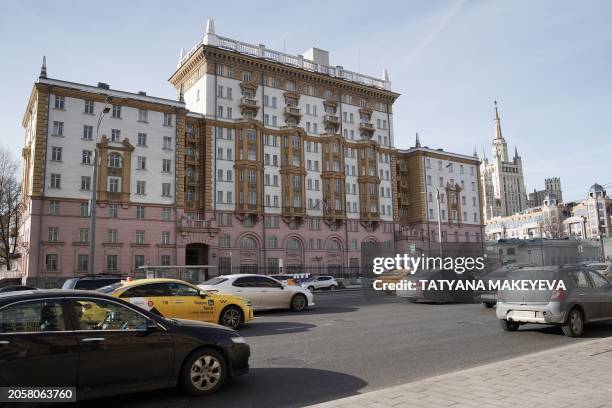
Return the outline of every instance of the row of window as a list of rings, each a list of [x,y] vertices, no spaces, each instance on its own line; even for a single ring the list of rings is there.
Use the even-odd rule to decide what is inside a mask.
[[[60,121],[53,121],[52,136],[64,136],[64,122]],[[93,126],[89,125],[83,125],[82,140],[93,141]],[[148,134],[143,132],[137,132],[137,146],[142,147],[148,147]],[[110,142],[115,143],[121,143],[122,131],[119,129],[111,129],[111,133]],[[163,136],[162,150],[172,150],[172,136]]]
[[[66,103],[65,96],[59,95],[54,95],[54,109],[59,110],[66,110]],[[93,100],[84,100],[84,108],[83,113],[92,115],[95,114],[94,107],[95,105]],[[118,105],[112,105],[111,113],[111,117],[117,119],[122,119],[122,106]],[[173,126],[173,114],[169,113],[163,113],[162,125],[167,126]],[[138,122],[148,123],[148,110],[144,109],[139,109],[139,115]]]
[[[60,228],[56,226],[48,227],[48,242],[56,242],[60,241]],[[79,243],[89,243],[89,228],[79,228]],[[109,229],[107,235],[107,243],[118,243],[118,229]],[[134,244],[145,244],[145,230],[137,230],[135,233],[135,237]],[[169,231],[161,231],[161,237],[160,244],[167,245],[171,245],[171,236]]]
[[[453,173],[455,168],[456,168],[456,164],[452,162],[446,162],[446,166],[442,160],[438,160],[438,170],[442,171],[442,170],[446,169],[449,173]],[[465,174],[465,167],[462,163],[457,167],[459,167],[459,174]],[[468,166],[470,175],[475,176],[475,166]],[[431,169],[431,159],[426,157],[426,168]]]
[[[110,193],[122,193],[121,177],[109,176],[107,180],[107,191]],[[50,188],[55,189],[62,189],[62,175],[58,173],[51,173],[50,178]],[[136,195],[147,195],[147,183],[143,180],[136,180]],[[81,176],[80,190],[87,191],[91,191],[91,176]],[[172,183],[161,183],[162,191],[161,195],[164,197],[172,197]]]
[[[453,221],[457,221],[457,210],[451,210],[451,220]],[[447,217],[446,210],[442,209],[441,210],[441,220],[447,220]],[[434,220],[435,219],[434,215],[434,211],[433,209],[429,209],[429,216],[430,220]],[[463,216],[461,221],[466,222],[467,222],[468,218],[467,212],[463,210]],[[478,213],[474,211],[473,216],[473,222],[478,222]]]
[[[60,202],[57,200],[50,200],[48,206],[48,211],[49,215],[60,215]],[[111,218],[118,218],[120,205],[118,204],[110,204],[107,206],[108,210],[108,216]],[[89,201],[84,201],[80,203],[80,215],[83,217],[89,217]],[[135,206],[135,217],[138,219],[144,219],[146,218],[144,206]],[[161,215],[160,217],[162,221],[170,221],[170,208],[165,207],[161,209]],[[126,215],[122,213],[122,218],[126,218]]]
[[[445,187],[445,181],[444,177],[439,177],[439,180],[438,187]],[[431,186],[432,184],[432,179],[431,175],[427,175],[426,181],[427,185]],[[472,180],[471,185],[471,191],[476,191],[476,182]],[[460,184],[462,189],[465,189],[465,182],[464,180],[460,180]],[[453,187],[455,184],[455,179],[451,178],[449,182]]]
[[[45,270],[48,272],[59,272],[59,253],[47,253],[45,256]],[[105,270],[108,272],[119,272],[119,256],[115,254],[107,254],[105,261]],[[89,269],[89,258],[88,254],[78,254],[76,262],[76,272],[87,272]],[[145,265],[146,259],[145,255],[137,254],[134,257],[134,270],[136,270],[140,267]],[[170,254],[161,254],[159,258],[160,265],[164,266],[168,266],[172,265],[172,258]]]

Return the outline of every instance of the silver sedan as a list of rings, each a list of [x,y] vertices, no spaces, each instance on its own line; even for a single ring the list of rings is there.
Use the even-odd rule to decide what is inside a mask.
[[[225,275],[213,278],[198,285],[199,288],[209,291],[216,291],[222,293],[234,294],[250,300],[255,310],[286,309],[290,309],[296,311],[301,311],[309,307],[314,305],[314,301],[313,294],[308,290],[299,286],[289,285],[285,285],[281,282],[268,276],[253,274],[238,274],[234,275]]]

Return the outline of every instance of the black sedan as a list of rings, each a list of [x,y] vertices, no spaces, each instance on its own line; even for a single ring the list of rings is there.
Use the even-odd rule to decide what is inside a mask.
[[[227,378],[247,373],[250,348],[236,331],[217,325],[187,320],[167,319],[147,312],[117,298],[90,291],[37,290],[0,293],[0,386],[13,387],[48,387],[57,386],[76,387],[78,400],[175,386],[179,385],[187,392],[195,395],[208,394],[220,389]]]

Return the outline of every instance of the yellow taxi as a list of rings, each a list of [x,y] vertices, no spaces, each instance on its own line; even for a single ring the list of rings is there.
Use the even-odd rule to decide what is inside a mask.
[[[195,320],[216,323],[235,329],[254,318],[252,305],[250,301],[235,295],[216,293],[204,291],[193,285],[184,281],[173,279],[153,278],[155,279],[140,279],[120,282],[100,289],[100,291],[122,299],[151,312],[170,318]]]

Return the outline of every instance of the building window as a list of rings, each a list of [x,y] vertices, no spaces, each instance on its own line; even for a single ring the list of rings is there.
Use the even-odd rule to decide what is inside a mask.
[[[58,254],[47,254],[45,258],[45,265],[46,271],[53,272],[57,272],[58,270]]]
[[[91,150],[82,150],[82,164],[90,165],[91,164],[92,152]]]
[[[140,254],[134,256],[134,269],[137,270],[142,266],[146,265],[145,264],[145,256]]]
[[[139,109],[139,117],[138,121],[141,122],[148,122],[148,110],[144,109]]]
[[[164,136],[163,139],[163,149],[167,150],[171,150],[172,148],[172,138],[169,136]]]
[[[54,200],[49,202],[49,214],[52,215],[58,215],[59,213],[59,201]]]
[[[116,193],[120,192],[120,190],[119,183],[120,179],[116,177],[109,177],[108,182],[108,191],[111,193]]]
[[[58,136],[63,136],[64,124],[64,122],[58,121],[54,121],[53,124],[53,135]]]
[[[80,216],[83,217],[89,217],[89,202],[87,201],[80,203]]]
[[[170,197],[171,195],[171,191],[170,193],[171,187],[171,183],[162,183],[162,196],[166,197]]]
[[[88,254],[79,254],[77,258],[77,267],[76,267],[78,272],[87,272],[89,268],[89,258]]]
[[[136,194],[143,195],[147,194],[146,193],[146,182],[140,180],[136,182]]]
[[[121,117],[121,106],[113,105],[112,110],[112,117],[118,119],[122,118]]]
[[[61,188],[61,175],[59,174],[53,173],[52,172],[50,181],[51,181],[50,187],[52,188],[59,189]]]
[[[162,162],[162,172],[166,173],[170,173],[171,171],[171,160],[169,159],[163,159]]]
[[[79,242],[84,243],[88,243],[89,241],[89,229],[87,228],[80,228],[79,231]]]
[[[55,95],[54,104],[54,108],[57,109],[64,110],[65,108],[65,97],[63,96]]]
[[[161,244],[165,245],[169,245],[170,243],[170,232],[168,231],[162,231],[161,234]]]
[[[106,267],[107,271],[117,271],[118,267],[117,259],[117,255],[112,254],[108,254],[107,257]]]
[[[138,156],[137,159],[137,169],[140,170],[146,170],[146,157],[142,156]]]
[[[219,246],[222,247],[226,248],[231,246],[231,242],[230,237],[228,234],[224,234],[219,237]]]
[[[109,229],[108,232],[108,242],[111,243],[117,243],[118,235],[118,233],[116,229]]]
[[[146,147],[147,145],[147,134],[145,133],[138,133],[137,144],[141,147]]]
[[[94,101],[92,100],[85,100],[84,103],[84,113],[89,114],[94,114]]]
[[[110,218],[117,218],[118,216],[118,205],[116,204],[109,204],[108,209]]]
[[[113,168],[121,168],[121,156],[117,153],[112,153],[109,155],[108,162],[108,167]]]
[[[85,140],[92,140],[93,136],[93,126],[85,125],[83,127],[83,134],[82,138]]]
[[[163,125],[168,126],[172,126],[172,114],[168,113],[164,113],[163,116]]]
[[[49,227],[48,230],[48,241],[51,242],[57,242],[59,239],[59,227]]]
[[[52,147],[52,151],[51,160],[54,161],[61,161],[62,159],[62,149],[63,148],[54,146]]]
[[[119,143],[121,138],[121,131],[118,129],[112,129],[111,132],[111,142],[115,143]]]
[[[145,242],[145,232],[142,230],[137,230],[135,234],[135,243],[138,244],[144,244]]]
[[[170,217],[170,213],[169,208],[162,208],[161,213],[161,217],[163,221],[168,221]]]
[[[243,249],[257,249],[257,244],[255,240],[253,238],[246,236],[241,239],[240,244],[240,248]]]
[[[161,255],[161,265],[164,266],[170,266],[171,264],[171,255],[163,254],[165,255]]]
[[[139,219],[144,219],[145,217],[145,207],[143,206],[137,206],[136,209],[136,218]]]

